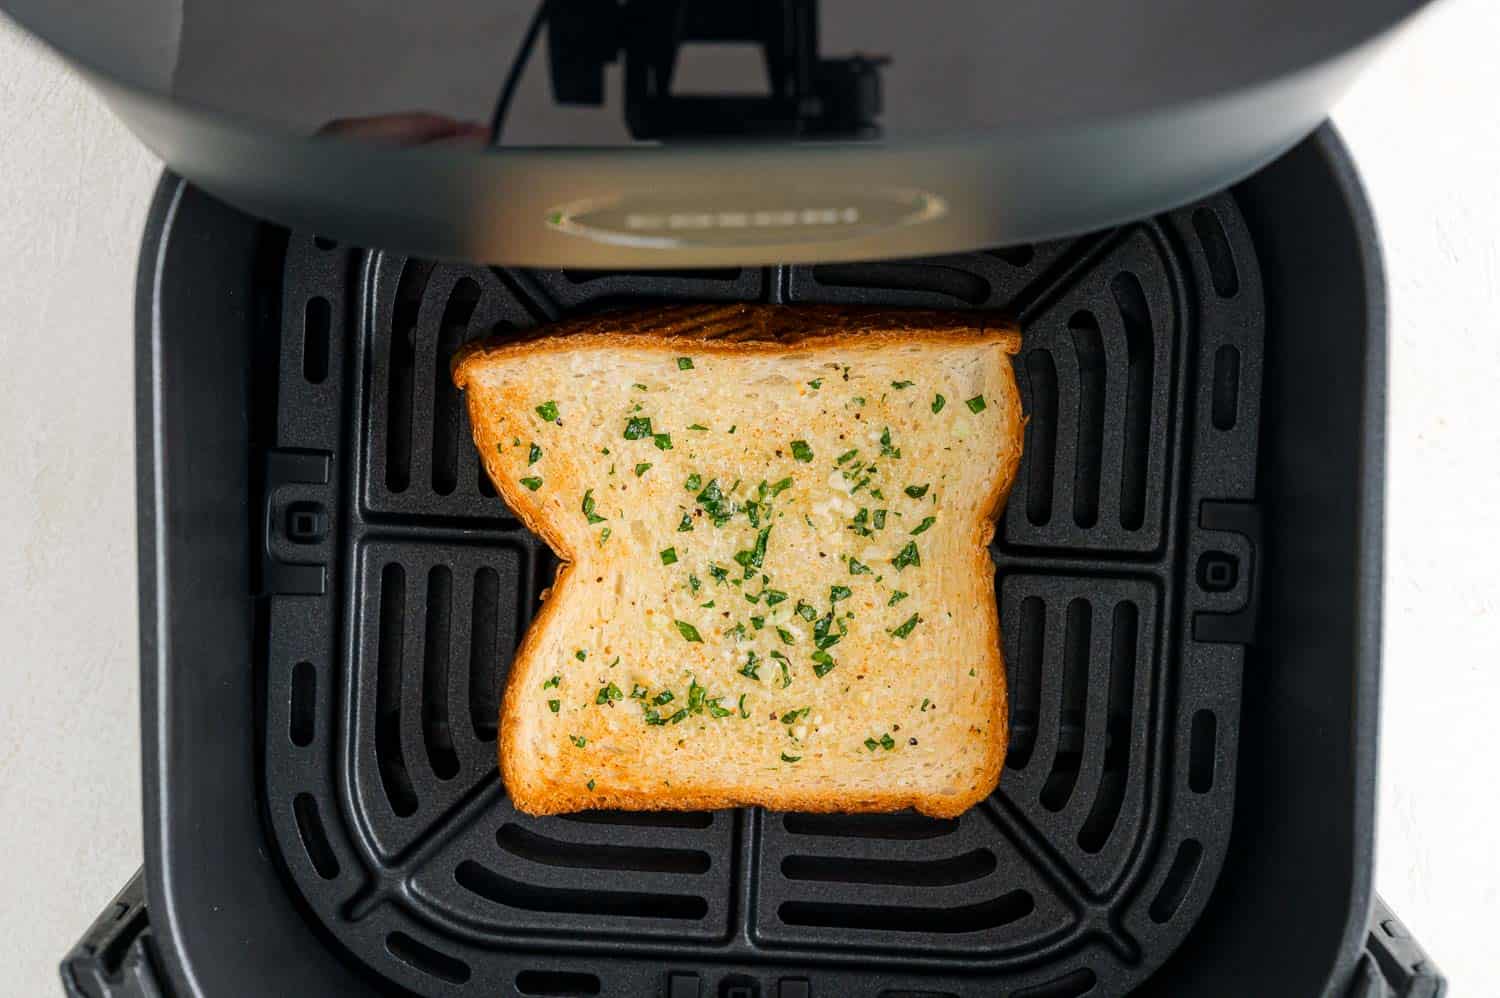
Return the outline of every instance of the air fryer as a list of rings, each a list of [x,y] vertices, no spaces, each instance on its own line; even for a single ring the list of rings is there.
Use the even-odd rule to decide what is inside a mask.
[[[928,5],[559,0],[512,10],[484,4],[368,12],[202,2],[68,24],[44,5],[11,1],[13,15],[66,53],[167,165],[142,246],[136,317],[146,865],[62,963],[64,990],[83,996],[293,994],[776,996],[1440,995],[1443,981],[1371,886],[1379,643],[1386,314],[1378,246],[1352,164],[1322,115],[1414,3]],[[498,500],[478,463],[447,361],[463,343],[618,304],[683,300],[847,303],[997,311],[1018,321],[1026,454],[993,547],[1013,723],[1007,766],[996,794],[958,819],[728,811],[528,817],[511,808],[494,764],[498,692],[556,561]]]

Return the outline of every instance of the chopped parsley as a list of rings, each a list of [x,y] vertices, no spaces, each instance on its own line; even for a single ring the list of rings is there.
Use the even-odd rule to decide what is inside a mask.
[[[679,370],[690,370],[694,369],[694,363],[691,357],[684,356],[676,358],[676,363]]]
[[[546,422],[556,422],[559,418],[559,411],[557,403],[553,400],[549,400],[535,407],[536,413]]]
[[[910,634],[915,627],[921,620],[919,614],[913,613],[907,620],[895,628],[888,631],[892,636],[904,639]]]
[[[753,574],[753,570],[763,566],[768,536],[772,528],[769,524],[758,532],[756,542],[753,548],[736,552],[733,559],[745,570],[745,577],[748,578]]]
[[[640,383],[634,383],[632,387],[636,390],[643,391],[648,391],[647,385]]]
[[[738,702],[738,710],[741,718],[749,718],[750,714],[745,705],[745,701],[747,694],[742,693],[739,697]]]
[[[689,491],[695,491],[699,489],[701,485],[701,476],[697,473],[690,474],[685,482],[685,489]]]
[[[728,573],[726,569],[717,565],[709,565],[709,573],[718,583],[723,584],[726,578]]]
[[[580,661],[586,661],[587,657],[586,651],[579,649],[575,653],[574,657]]]
[[[596,781],[592,778],[586,782],[586,786],[589,791],[594,791],[596,786]]]
[[[931,410],[933,414],[939,413],[944,407],[946,403],[945,397],[940,394],[936,394],[931,404]]]
[[[547,701],[550,712],[555,714],[560,712],[560,700],[556,699],[550,699]]]
[[[733,710],[722,706],[720,697],[716,697],[705,701],[705,703],[712,717],[719,718],[729,716],[733,714]]]
[[[791,442],[791,450],[794,457],[797,461],[804,463],[813,461],[813,450],[805,440],[795,440]]]
[[[920,706],[919,712],[926,712],[932,704],[929,698],[924,697]]]
[[[852,556],[848,560],[850,575],[870,574],[871,569]]]
[[[695,626],[690,623],[676,619],[674,623],[678,631],[684,640],[691,643],[702,643],[702,638]]]
[[[653,431],[650,417],[632,417],[627,420],[623,433],[623,437],[628,440],[636,440],[652,435]]]
[[[738,670],[738,673],[754,680],[760,680],[758,673],[759,663],[758,657],[755,651],[751,650],[744,666]]]
[[[836,666],[836,662],[832,658],[827,652],[820,649],[816,651],[812,654],[811,658],[814,663],[814,673],[817,677],[822,678]]]
[[[914,541],[909,541],[892,560],[892,564],[899,572],[910,565],[920,566],[921,562],[918,550]]]
[[[801,761],[802,756],[791,756],[784,752],[781,752],[780,757],[783,762],[794,763]]]
[[[677,532],[689,532],[694,530],[690,514],[684,513],[677,527]]]
[[[808,386],[815,390],[820,390],[823,380],[821,377],[807,382]]]
[[[805,620],[810,622],[816,619],[817,615],[816,610],[813,606],[799,599],[794,612]]]
[[[692,592],[696,594],[701,586],[701,582],[696,575],[690,573],[689,578],[689,585]]]
[[[889,751],[895,747],[895,741],[889,733],[884,733],[879,740],[880,746],[884,749]]]
[[[660,551],[660,558],[663,565],[671,565],[676,563],[678,559],[676,554],[675,547],[669,547]]]
[[[636,477],[640,477],[653,466],[651,462],[643,462],[635,465],[634,470]]]
[[[587,745],[587,738],[579,735],[569,735],[570,739],[574,746],[581,749]]]
[[[669,690],[664,690],[652,700],[653,704],[660,706],[671,702],[674,698],[674,694]]]
[[[762,595],[764,596],[767,606],[774,606],[788,599],[788,594],[778,590],[768,589],[763,591]]]
[[[924,532],[932,526],[936,521],[936,517],[929,515],[923,519],[919,525],[911,531],[911,535],[918,535]]]
[[[893,592],[887,604],[888,607],[894,606],[909,595],[907,592],[897,590]]]
[[[888,510],[884,509],[877,509],[874,513],[871,521],[875,529],[884,529]],[[872,496],[879,493],[872,490]]]
[[[839,585],[831,586],[829,597],[830,603],[835,603],[842,600],[848,599],[852,594],[852,590],[848,587]]]
[[[777,650],[770,651],[770,657],[777,662],[780,672],[780,688],[784,689],[791,686],[790,663],[786,656]]]
[[[793,479],[790,477],[786,477],[771,485],[769,489],[769,495],[774,498],[793,485]]]
[[[592,494],[594,489],[589,489],[585,492],[582,503],[581,509],[587,520],[590,525],[604,522],[605,518],[596,514],[595,510],[596,504]]]
[[[716,479],[712,479],[695,498],[708,514],[716,527],[723,527],[737,510],[735,504],[725,496]],[[694,479],[688,479],[691,484]]]
[[[542,684],[542,689],[557,688],[560,684],[560,675],[553,675]]]
[[[542,486],[543,482],[542,478],[534,476],[520,478],[519,483],[530,491],[535,492]]]
[[[595,705],[599,705],[622,700],[625,695],[615,683],[611,682],[605,686],[600,687],[596,694]]]
[[[542,450],[534,441],[529,448],[527,464],[529,466],[534,465],[542,456]]]
[[[782,642],[789,645],[795,644],[796,640],[794,635],[788,630],[782,627],[776,627],[776,633]]]
[[[898,390],[902,390],[912,386],[915,382],[908,380],[902,380],[900,381],[895,381],[891,383],[891,387]]]
[[[780,719],[782,723],[790,727],[810,713],[810,705],[784,712]]]
[[[977,414],[986,408],[986,404],[982,395],[978,395],[965,401],[965,403],[971,413]]]
[[[884,428],[880,438],[881,445],[881,456],[886,456],[899,459],[901,456],[901,450],[897,446],[893,448],[891,434],[888,426]]]
[[[756,630],[764,629],[764,617],[760,616],[751,616],[750,621]]]
[[[879,743],[874,737],[867,737],[864,741],[864,745],[868,751],[872,752],[879,747]]]
[[[637,699],[644,700],[648,698],[649,692],[647,688],[638,683],[633,685],[630,695],[631,699]]]
[[[653,440],[657,448],[664,451],[671,450],[673,446],[671,437],[669,433],[658,433],[653,435]]]
[[[858,455],[858,448],[847,450],[836,458],[836,464],[841,465],[850,460]]]
[[[930,487],[930,483],[919,486],[913,485],[907,486],[904,490],[906,495],[914,499],[921,499],[926,495]]]

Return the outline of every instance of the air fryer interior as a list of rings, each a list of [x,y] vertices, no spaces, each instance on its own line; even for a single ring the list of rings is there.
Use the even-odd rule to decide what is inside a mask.
[[[355,251],[265,227],[170,179],[157,199],[141,279],[142,600],[150,901],[163,961],[177,986],[276,993],[362,994],[381,981],[420,993],[730,993],[992,993],[999,988],[1055,998],[1145,984],[1146,993],[1313,993],[1347,976],[1367,916],[1378,611],[1380,422],[1383,417],[1383,320],[1370,224],[1337,141],[1325,131],[1232,192],[1166,217],[1066,243],[912,262],[644,275],[490,270]],[[507,806],[492,767],[496,677],[550,572],[550,556],[507,515],[480,477],[443,357],[466,338],[640,297],[872,302],[1007,309],[1021,318],[1027,341],[1017,367],[1031,420],[1026,459],[996,549],[1014,723],[1012,761],[995,797],[960,820],[787,816],[751,811],[665,817],[522,818]]]

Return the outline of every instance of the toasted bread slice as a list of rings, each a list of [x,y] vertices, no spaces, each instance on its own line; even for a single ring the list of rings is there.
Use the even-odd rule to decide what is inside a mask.
[[[887,811],[910,807],[935,816],[954,816],[991,793],[1001,772],[1007,737],[1006,695],[989,540],[1020,459],[1023,421],[1010,358],[1020,345],[1014,329],[962,313],[734,305],[661,307],[564,322],[527,341],[477,343],[454,362],[483,462],[506,504],[564,560],[555,584],[515,655],[499,721],[501,774],[517,808],[536,815],[592,808],[697,809],[756,804],[789,811]]]

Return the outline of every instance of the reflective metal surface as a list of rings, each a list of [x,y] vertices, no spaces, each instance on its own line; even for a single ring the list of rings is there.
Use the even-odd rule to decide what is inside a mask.
[[[343,238],[432,254],[532,265],[639,266],[892,256],[1056,236],[1162,209],[1238,179],[1312,130],[1390,29],[1423,0],[1019,0],[991,3],[848,0],[573,0],[464,2],[149,0],[82,11],[41,0],[0,0],[10,13],[85,71],[134,130],[175,169],[242,207]]]

